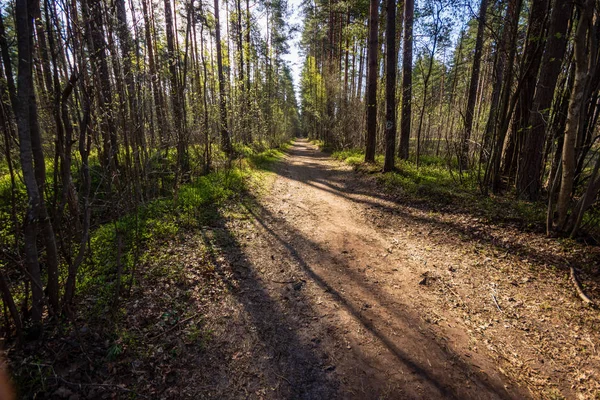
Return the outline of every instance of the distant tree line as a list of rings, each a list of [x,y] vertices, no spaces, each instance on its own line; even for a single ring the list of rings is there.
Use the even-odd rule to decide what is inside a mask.
[[[567,0],[402,0],[398,2],[373,0],[323,1],[306,2],[302,46],[306,56],[301,83],[301,127],[309,136],[321,140],[330,148],[361,147],[365,149],[365,162],[374,162],[377,153],[385,153],[384,172],[394,169],[397,158],[418,163],[426,156],[442,157],[462,175],[472,177],[483,194],[512,192],[520,199],[547,202],[547,234],[576,235],[583,228],[599,224],[600,165],[598,119],[600,112],[600,69],[599,60],[600,4],[594,0],[573,1]]]
[[[73,313],[78,278],[90,252],[90,233],[103,224],[107,224],[157,198],[176,195],[181,184],[217,168],[226,168],[244,146],[266,147],[279,145],[297,132],[298,116],[290,70],[281,58],[287,51],[286,0],[252,2],[237,0],[207,2],[201,0],[16,0],[4,2],[0,11],[0,127],[3,136],[0,160],[0,289],[7,325],[20,334],[25,326],[40,326],[46,318]]]

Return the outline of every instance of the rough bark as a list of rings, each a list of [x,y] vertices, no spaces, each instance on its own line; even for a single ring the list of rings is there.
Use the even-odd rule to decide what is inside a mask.
[[[502,73],[503,83],[500,98],[500,103],[498,107],[495,111],[494,132],[495,139],[491,157],[486,174],[485,183],[492,182],[492,189],[495,193],[500,190],[501,182],[500,170],[503,145],[510,120],[509,109],[509,105],[510,95],[512,91],[513,71],[513,64],[516,52],[516,41],[518,30],[518,24],[520,12],[522,5],[522,0],[509,0],[506,13],[506,22],[501,43],[502,61],[504,69]]]
[[[385,93],[386,101],[385,134],[385,153],[384,172],[393,171],[395,162],[396,142],[396,72],[397,68],[396,45],[396,8],[395,0],[387,0],[386,51],[386,82]]]
[[[399,152],[400,159],[408,159],[409,153],[409,145],[411,130],[412,104],[412,73],[413,37],[414,0],[405,0],[404,7],[404,22],[403,55],[402,80],[402,97],[401,126]]]
[[[514,95],[519,97],[518,98],[514,116],[514,121],[512,129],[507,136],[503,156],[503,175],[507,176],[512,180],[517,169],[517,162],[524,140],[535,90],[542,53],[545,43],[544,29],[546,18],[548,0],[531,0],[530,13],[526,38],[526,43],[521,64],[521,76],[519,81],[520,91]]]
[[[35,174],[31,135],[31,126],[29,102],[34,98],[32,68],[32,18],[28,12],[28,0],[17,0],[15,6],[15,21],[17,33],[18,65],[17,88],[17,100],[15,110],[19,139],[21,167],[28,197],[28,207],[23,225],[24,239],[24,262],[32,284],[32,321],[36,324],[40,324],[42,320],[43,307],[44,301],[41,274],[38,257],[36,226],[40,218],[39,211],[42,200]]]
[[[379,0],[370,0],[370,6],[369,29],[368,56],[367,85],[366,114],[366,145],[365,162],[375,162],[376,140],[377,99],[377,70],[378,48]]]
[[[529,121],[525,133],[525,139],[520,158],[517,179],[517,191],[523,197],[529,200],[536,200],[539,196],[541,186],[542,164],[544,149],[544,144],[547,139],[547,127],[556,84],[560,73],[567,42],[567,30],[572,11],[573,3],[569,1],[555,0],[551,14],[546,46],[541,61],[541,68],[529,117]]]
[[[475,105],[477,96],[483,43],[486,21],[486,17],[488,0],[481,0],[478,22],[478,26],[471,74],[468,95],[467,106],[465,114],[464,127],[464,133],[459,160],[461,168],[467,168],[468,163],[469,141],[471,137],[473,124]]]
[[[230,156],[232,153],[231,140],[228,128],[226,102],[225,81],[223,69],[222,54],[220,29],[219,8],[219,0],[214,0],[215,32],[216,51],[218,75],[219,97],[220,124],[221,144],[222,150]]]
[[[574,180],[575,166],[575,145],[581,120],[582,110],[584,106],[586,87],[588,79],[590,56],[587,52],[587,43],[595,4],[593,0],[587,0],[580,7],[580,15],[574,41],[575,75],[574,83],[569,102],[569,106],[561,160],[561,184],[557,202],[557,215],[556,226],[559,231],[563,229],[567,220]]]

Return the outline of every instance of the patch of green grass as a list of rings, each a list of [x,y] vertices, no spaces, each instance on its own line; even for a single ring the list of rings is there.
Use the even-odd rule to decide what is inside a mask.
[[[457,211],[462,211],[490,220],[519,222],[529,229],[542,229],[545,218],[545,204],[521,201],[509,196],[498,196],[494,197],[484,196],[479,193],[476,172],[459,172],[456,159],[448,160],[442,157],[428,156],[421,156],[418,169],[413,161],[397,160],[395,171],[383,174],[382,171],[384,159],[383,155],[377,155],[374,164],[364,163],[364,151],[360,149],[347,149],[333,152],[332,157],[353,166],[357,170],[369,173],[377,173],[376,178],[383,186],[385,190],[409,201],[424,202],[434,207],[455,205]]]
[[[346,163],[355,167],[362,165],[364,161],[364,154],[361,150],[355,149],[347,149],[345,150],[334,151],[331,156],[335,159]]]
[[[111,223],[104,224],[95,229],[90,236],[90,256],[79,271],[78,290],[85,293],[93,293],[96,299],[94,307],[96,315],[104,312],[111,303],[116,286],[118,263],[117,256],[120,236],[122,276],[126,277],[135,266],[149,262],[147,249],[159,247],[173,240],[185,229],[198,228],[209,223],[220,215],[218,211],[225,203],[247,191],[251,185],[259,185],[272,164],[283,156],[283,148],[258,151],[248,147],[243,149],[244,158],[238,159],[230,169],[221,169],[202,176],[192,178],[190,183],[181,186],[176,195],[171,198],[154,200],[140,207],[133,213],[124,216]],[[158,269],[153,273],[177,277],[181,273],[176,266],[164,264],[164,268]]]
[[[400,189],[404,192],[412,195],[425,196],[438,196],[454,192],[457,187],[470,185],[469,177],[465,175],[459,177],[457,172],[449,169],[445,160],[439,157],[423,156],[420,161],[420,165],[417,169],[417,165],[409,161],[397,160],[396,171],[380,175],[378,179],[388,190]],[[357,169],[369,172],[375,172],[383,170],[384,155],[377,155],[374,164],[368,164],[364,162],[364,152],[359,149],[347,149],[333,152],[332,157],[353,166]]]
[[[308,142],[320,148],[322,148],[324,145],[324,141],[322,140],[316,139],[312,139]]]
[[[558,389],[552,388],[554,389],[550,389],[545,392],[545,397],[550,400],[564,400],[565,398],[562,394]]]
[[[190,324],[188,328],[186,329],[185,334],[187,344],[193,344],[200,350],[207,348],[208,344],[212,340],[214,332],[210,329],[202,325],[202,321]]]

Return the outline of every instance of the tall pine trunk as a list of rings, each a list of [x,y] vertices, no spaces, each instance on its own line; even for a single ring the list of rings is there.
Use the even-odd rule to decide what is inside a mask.
[[[392,171],[395,163],[396,141],[396,72],[397,68],[396,45],[396,0],[387,0],[386,51],[386,78],[385,95],[386,99],[385,136],[385,153],[384,172]]]
[[[402,86],[402,99],[401,122],[401,126],[399,150],[399,157],[404,160],[408,159],[411,130],[412,104],[412,69],[413,47],[413,30],[414,8],[414,0],[405,0],[404,7],[404,28],[403,51]]]
[[[30,101],[35,102],[32,68],[33,44],[32,40],[33,34],[32,28],[33,20],[29,12],[28,0],[17,0],[15,6],[15,22],[17,33],[18,67],[17,84],[17,92],[15,112],[18,130],[21,167],[28,198],[28,207],[23,225],[25,265],[31,281],[32,291],[32,321],[36,324],[40,324],[42,320],[44,297],[40,267],[38,258],[37,237],[37,224],[41,216],[40,211],[43,200],[43,193],[40,192],[35,172],[32,138],[32,125],[36,123],[31,119]]]
[[[541,61],[541,67],[527,126],[524,137],[524,142],[520,156],[516,183],[518,193],[523,197],[529,200],[537,200],[540,192],[544,150],[544,142],[548,140],[547,129],[554,93],[561,68],[566,49],[568,24],[571,17],[573,4],[571,1],[555,0],[551,14],[546,46]]]
[[[477,96],[482,52],[483,46],[483,38],[485,30],[487,8],[488,0],[481,0],[478,22],[478,27],[476,39],[472,70],[470,81],[467,104],[464,123],[464,134],[461,149],[459,156],[460,169],[464,169],[468,167],[468,163],[469,143],[472,133],[475,105]]]
[[[376,141],[377,98],[378,52],[378,40],[379,0],[370,0],[370,7],[369,30],[368,55],[367,86],[366,113],[366,145],[365,162],[373,163],[375,161]]]
[[[215,32],[216,51],[218,75],[219,97],[220,124],[221,142],[222,150],[228,155],[232,154],[231,140],[228,128],[227,116],[225,80],[224,76],[223,67],[220,29],[219,8],[219,0],[214,0]]]
[[[574,41],[575,73],[574,85],[570,98],[561,161],[561,185],[558,195],[556,211],[557,212],[556,227],[559,231],[564,229],[568,214],[575,174],[575,144],[580,127],[582,111],[585,103],[586,86],[588,82],[591,55],[587,53],[588,47],[588,41],[592,35],[591,28],[595,0],[586,0],[580,7],[580,15]]]
[[[517,169],[518,157],[524,142],[526,130],[535,90],[541,58],[545,42],[544,27],[546,19],[547,7],[548,0],[532,0],[530,7],[530,14],[527,31],[525,47],[522,58],[518,93],[514,93],[517,96],[513,127],[508,134],[504,147],[503,160],[503,175],[508,177],[511,182],[514,177]]]

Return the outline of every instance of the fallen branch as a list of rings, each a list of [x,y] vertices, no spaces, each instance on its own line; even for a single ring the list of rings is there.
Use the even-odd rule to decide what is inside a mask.
[[[197,313],[193,315],[178,322],[174,325],[160,333],[148,339],[149,341],[153,341],[158,338],[172,331],[189,321],[193,319],[199,315],[199,313]]]
[[[52,377],[53,378],[69,386],[75,387],[81,389],[84,387],[91,387],[98,388],[115,389],[120,390],[127,393],[133,393],[136,397],[149,398],[142,394],[141,394],[136,391],[117,384],[95,383],[86,383],[70,382],[59,376]]]
[[[282,281],[274,280],[272,280],[270,281],[275,283],[282,284],[288,284],[296,282],[296,280]]]
[[[585,294],[581,285],[581,284],[577,278],[575,270],[573,267],[570,267],[570,277],[573,284],[580,298],[588,305],[595,305],[593,301]]]
[[[497,308],[500,312],[503,312],[500,306],[499,305],[497,300],[494,294],[492,292],[491,296],[494,301],[495,304]]]

